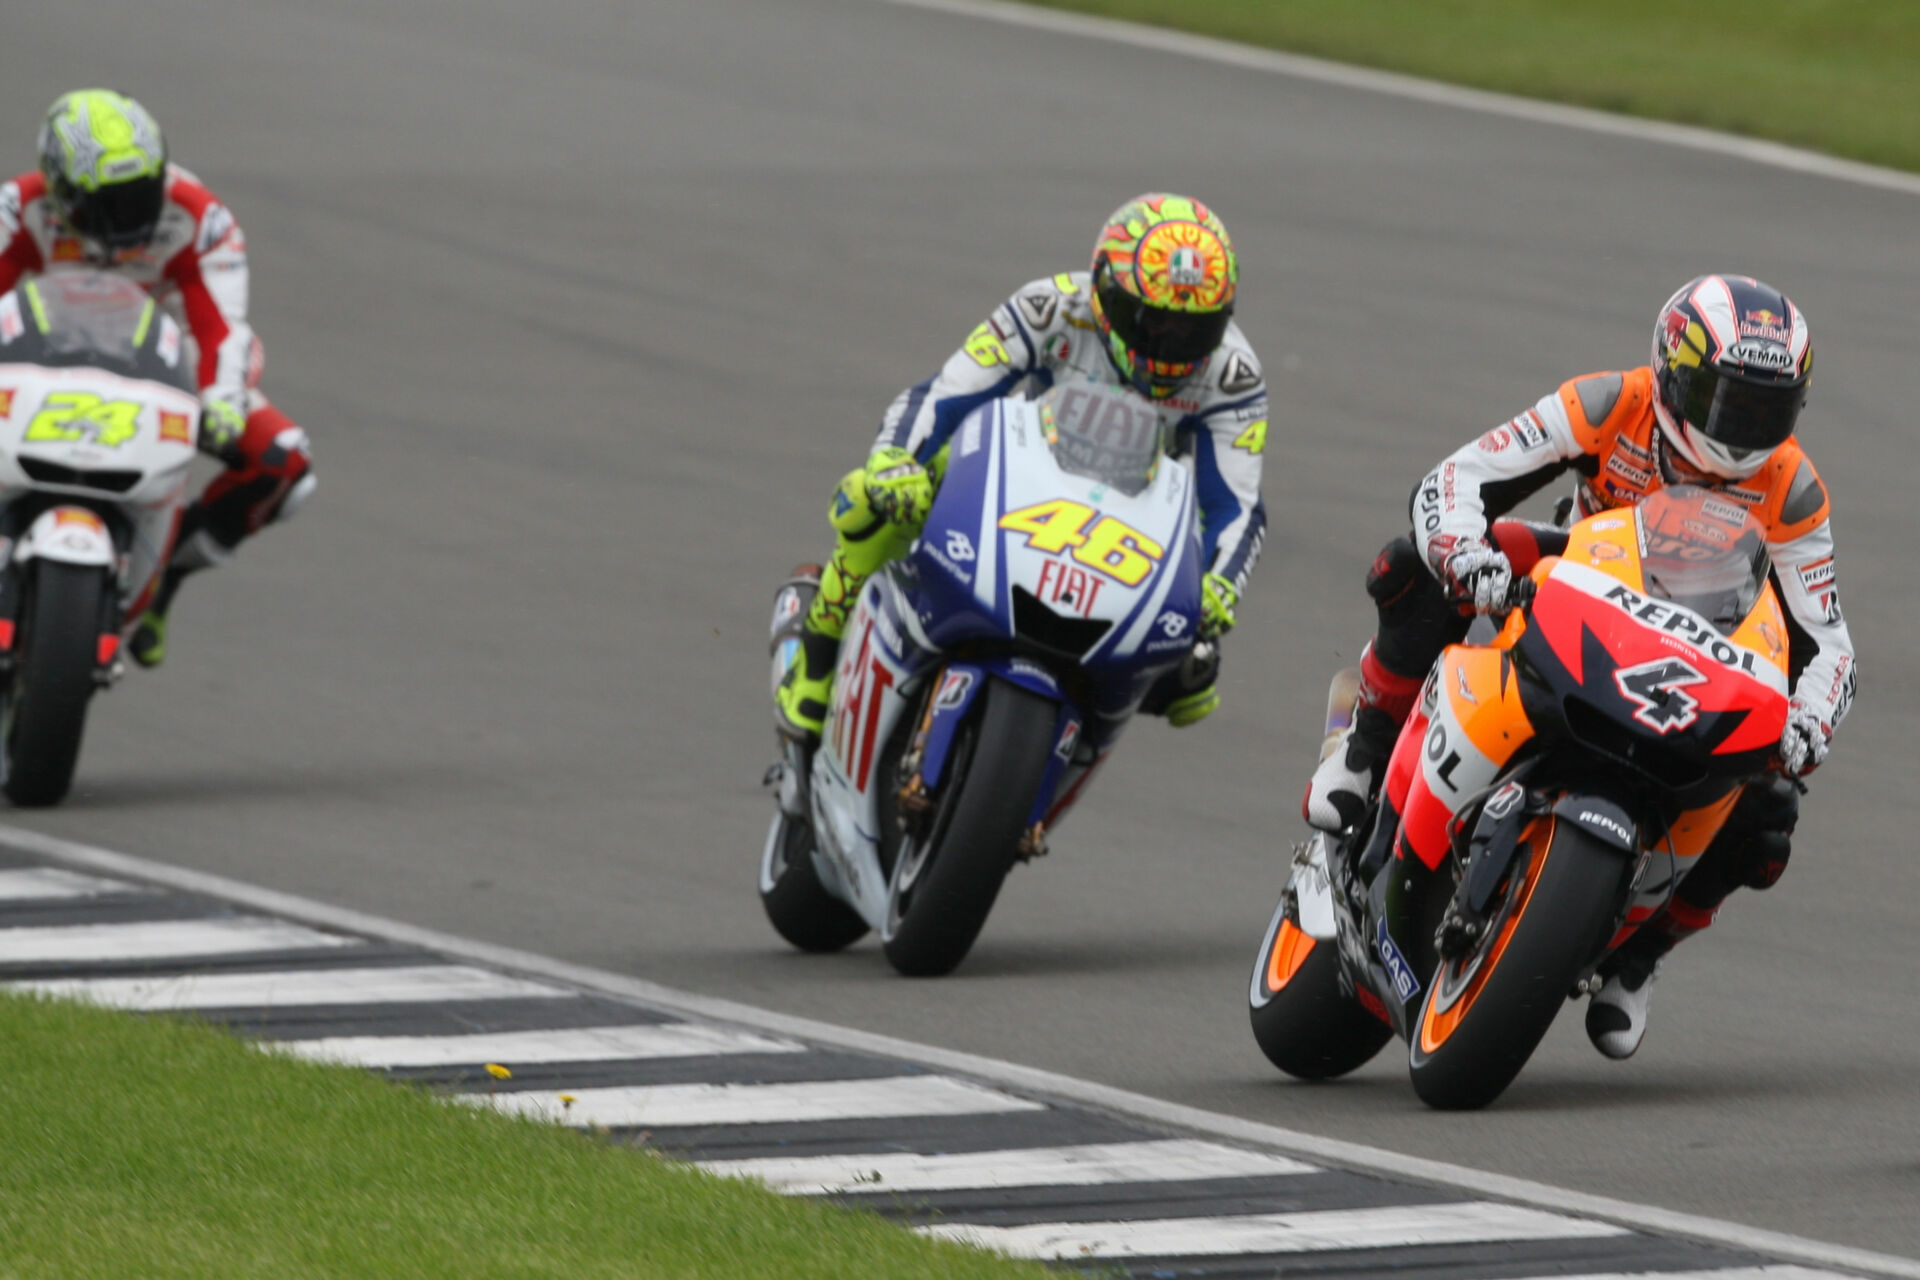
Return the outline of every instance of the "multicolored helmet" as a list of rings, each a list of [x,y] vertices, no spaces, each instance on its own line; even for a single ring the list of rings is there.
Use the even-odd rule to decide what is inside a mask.
[[[160,129],[150,114],[133,99],[106,89],[86,89],[63,94],[51,105],[39,135],[40,164],[54,208],[68,229],[110,251],[143,247],[151,239],[164,204],[166,152]]]
[[[1149,193],[1130,200],[1111,215],[1101,232],[1092,257],[1093,315],[1106,342],[1109,357],[1125,382],[1149,397],[1166,398],[1191,376],[1221,342],[1232,313],[1238,278],[1237,259],[1225,227],[1208,206],[1177,194]]]
[[[1810,330],[1804,315],[1779,291],[1750,277],[1710,275],[1694,279],[1673,295],[1660,313],[1652,343],[1656,416],[1666,440],[1681,459],[1700,472],[1731,481],[1752,476],[1791,435],[1806,397],[1812,362]]]

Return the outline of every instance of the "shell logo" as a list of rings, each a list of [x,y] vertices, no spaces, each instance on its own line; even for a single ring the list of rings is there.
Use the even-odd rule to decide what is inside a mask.
[[[1216,310],[1231,299],[1233,284],[1228,275],[1229,252],[1218,236],[1206,227],[1194,222],[1167,222],[1149,230],[1136,251],[1134,273],[1142,296],[1150,305],[1187,310]]]

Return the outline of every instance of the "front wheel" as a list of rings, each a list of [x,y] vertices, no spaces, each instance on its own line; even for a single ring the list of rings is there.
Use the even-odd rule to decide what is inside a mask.
[[[959,966],[981,930],[1013,861],[1054,743],[1059,704],[996,679],[981,693],[982,711],[957,730],[934,814],[919,835],[903,841],[893,868],[883,941],[887,959],[899,972],[912,976],[938,976]]]
[[[777,810],[763,852],[759,884],[760,896],[768,918],[782,938],[800,950],[814,954],[843,950],[868,932],[868,925],[854,909],[827,892],[813,863],[814,839],[811,824]]]
[[[1464,956],[1443,960],[1431,982],[1412,1035],[1410,1067],[1413,1086],[1423,1101],[1440,1110],[1478,1109],[1493,1101],[1514,1079],[1546,1033],[1580,974],[1602,945],[1613,924],[1619,891],[1629,867],[1622,855],[1549,815],[1535,820],[1521,836],[1525,858],[1511,873],[1498,910],[1479,944]]]
[[[5,745],[7,768],[4,790],[17,806],[47,806],[57,803],[68,794],[77,761],[89,702],[95,688],[95,659],[110,579],[104,568],[41,560],[30,565],[19,638],[19,658],[8,699]]]
[[[1250,987],[1250,1018],[1255,1041],[1272,1064],[1291,1076],[1309,1080],[1332,1079],[1355,1070],[1376,1056],[1392,1036],[1390,1025],[1341,988],[1338,946],[1303,932],[1289,914],[1287,897],[1283,897],[1258,953]]]

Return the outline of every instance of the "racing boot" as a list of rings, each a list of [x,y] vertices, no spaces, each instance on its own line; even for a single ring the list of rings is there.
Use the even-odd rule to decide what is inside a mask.
[[[1303,805],[1303,816],[1313,827],[1332,832],[1348,829],[1361,819],[1381,780],[1399,734],[1400,721],[1381,708],[1363,702],[1355,707],[1352,723],[1342,731],[1312,777]]]
[[[1662,961],[1655,957],[1651,962],[1623,965],[1605,979],[1599,991],[1591,997],[1585,1018],[1585,1026],[1591,1042],[1606,1058],[1624,1060],[1636,1052],[1644,1037],[1648,1021],[1652,986]]]
[[[189,571],[177,568],[169,568],[148,607],[138,620],[128,642],[128,651],[136,663],[145,668],[156,668],[165,660],[168,613],[180,583]]]
[[[889,448],[877,450],[867,465],[845,475],[836,490],[828,514],[836,533],[836,548],[825,566],[800,565],[777,599],[773,626],[776,726],[782,733],[808,743],[818,741],[831,698],[839,646],[855,602],[870,575],[906,551],[924,523],[933,490],[928,474],[905,450]]]
[[[1598,1051],[1610,1059],[1623,1060],[1633,1055],[1642,1043],[1647,1028],[1652,986],[1666,954],[1684,937],[1705,926],[1692,920],[1681,901],[1676,900],[1660,915],[1646,923],[1602,964],[1599,975],[1604,981],[1590,999],[1585,1018],[1586,1033]]]

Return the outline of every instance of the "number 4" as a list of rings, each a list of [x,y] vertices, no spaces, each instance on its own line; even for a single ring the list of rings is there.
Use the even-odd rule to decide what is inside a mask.
[[[1247,426],[1233,442],[1233,447],[1244,449],[1255,456],[1263,454],[1266,441],[1268,423],[1267,419],[1260,419]]]

